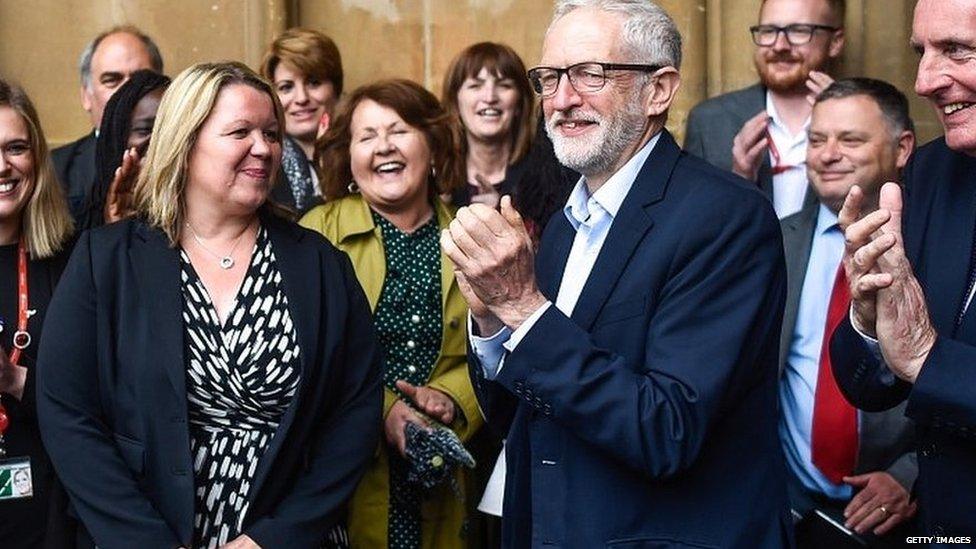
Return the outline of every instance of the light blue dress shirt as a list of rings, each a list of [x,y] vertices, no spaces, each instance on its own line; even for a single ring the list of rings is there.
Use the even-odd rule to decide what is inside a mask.
[[[814,399],[819,369],[820,357],[830,299],[837,271],[844,252],[844,236],[837,223],[837,216],[821,203],[803,286],[789,352],[780,384],[780,399],[783,412],[779,424],[779,433],[790,469],[808,490],[837,499],[849,499],[852,495],[852,487],[846,484],[836,485],[826,478],[812,462],[811,446]]]
[[[584,176],[576,184],[563,211],[576,233],[563,275],[556,301],[556,307],[566,315],[570,316],[595,263],[615,217],[641,169],[660,137],[660,132],[654,136],[620,169],[611,176],[596,192],[590,195]],[[513,332],[506,326],[489,338],[475,337],[471,331],[472,322],[469,317],[469,338],[475,353],[481,363],[486,379],[493,379],[501,369],[505,351],[512,352],[552,303],[547,301]]]

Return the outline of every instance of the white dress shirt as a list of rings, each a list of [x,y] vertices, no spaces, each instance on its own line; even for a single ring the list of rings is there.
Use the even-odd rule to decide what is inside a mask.
[[[806,163],[806,152],[808,141],[807,131],[810,124],[810,118],[808,117],[801,131],[795,135],[791,134],[787,126],[782,120],[775,107],[771,94],[766,92],[766,111],[770,118],[769,125],[769,134],[780,156],[779,165],[793,166],[789,170],[772,176],[773,192],[773,206],[780,220],[801,210],[804,202],[808,186]],[[769,158],[771,166],[776,166],[777,162],[770,147]]]

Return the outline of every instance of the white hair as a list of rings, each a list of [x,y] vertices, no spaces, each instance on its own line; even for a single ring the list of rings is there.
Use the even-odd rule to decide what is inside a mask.
[[[681,36],[673,20],[665,10],[650,0],[556,0],[553,18],[550,26],[563,16],[577,9],[587,7],[620,14],[624,17],[622,33],[625,48],[634,58],[627,62],[669,66],[680,69],[682,55],[681,48]]]

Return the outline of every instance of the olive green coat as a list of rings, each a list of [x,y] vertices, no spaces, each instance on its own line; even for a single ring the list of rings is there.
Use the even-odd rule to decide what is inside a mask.
[[[300,224],[322,234],[340,249],[348,254],[373,311],[379,300],[386,274],[385,257],[380,228],[375,225],[368,206],[357,193],[314,208],[301,219]],[[441,277],[443,328],[441,350],[427,385],[449,395],[461,411],[451,428],[466,442],[484,422],[468,374],[466,360],[466,321],[467,307],[456,282],[450,260],[441,253]],[[354,548],[387,548],[389,500],[388,447],[383,441],[370,468],[358,488],[351,502],[349,526],[351,543]],[[425,500],[422,509],[423,549],[446,549],[466,546],[462,531],[465,519],[465,506],[448,487],[442,486]],[[448,226],[455,212],[437,199],[436,206],[437,223],[442,229]],[[384,418],[397,398],[391,390],[384,389]],[[467,485],[464,472],[458,472],[458,485],[463,491]]]

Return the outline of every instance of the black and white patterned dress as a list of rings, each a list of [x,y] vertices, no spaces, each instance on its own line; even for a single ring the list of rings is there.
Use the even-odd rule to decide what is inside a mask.
[[[221,325],[208,293],[192,266],[185,251],[181,251],[184,327],[186,348],[188,408],[195,485],[195,547],[215,547],[239,536],[248,505],[249,490],[258,464],[298,388],[300,375],[299,345],[270,240],[261,227],[249,266],[225,325]]]

